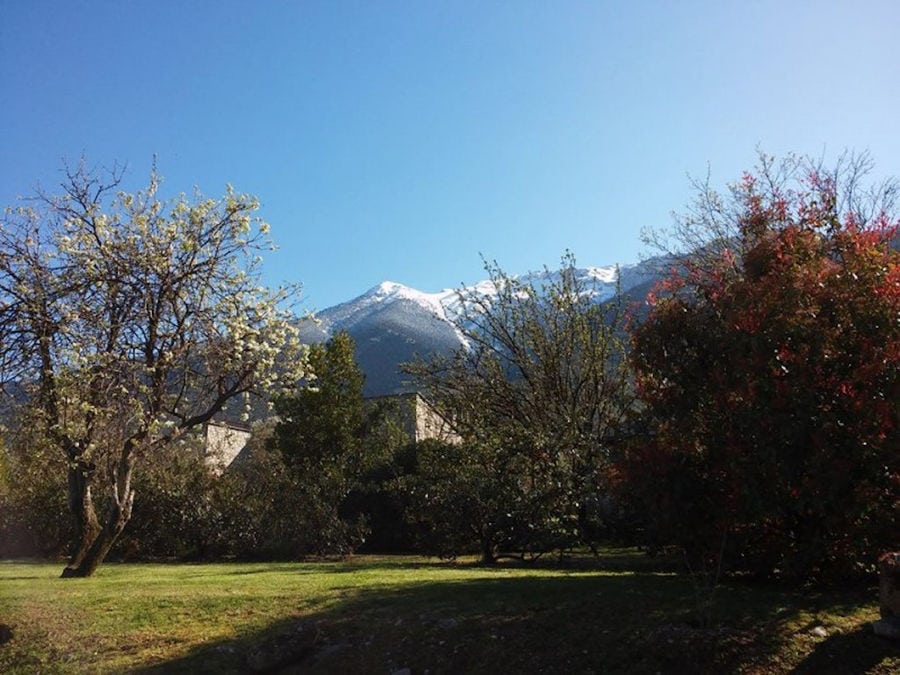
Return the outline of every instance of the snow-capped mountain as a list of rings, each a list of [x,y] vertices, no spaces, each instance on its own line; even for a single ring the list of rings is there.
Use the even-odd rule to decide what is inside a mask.
[[[447,354],[458,348],[464,341],[456,323],[466,310],[465,303],[470,297],[490,297],[498,292],[491,281],[485,281],[463,288],[461,293],[455,289],[447,289],[433,293],[423,292],[395,282],[385,281],[360,296],[317,313],[317,322],[305,321],[301,328],[303,339],[309,342],[321,342],[339,330],[347,331],[356,341],[358,362],[366,374],[366,395],[381,395],[411,390],[412,386],[399,370],[399,364],[436,353]],[[589,294],[597,302],[604,302],[612,298],[616,291],[617,280],[622,293],[637,299],[644,297],[657,276],[658,265],[650,261],[636,265],[580,268],[578,274]],[[543,271],[522,275],[519,279],[539,289],[554,280],[556,273]]]

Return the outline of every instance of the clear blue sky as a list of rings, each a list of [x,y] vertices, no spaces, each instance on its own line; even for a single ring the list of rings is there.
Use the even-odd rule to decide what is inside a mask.
[[[259,196],[280,251],[266,258],[266,282],[302,281],[309,310],[346,300],[387,278],[430,292],[483,278],[479,254],[498,259],[507,271],[522,272],[555,262],[568,247],[585,266],[637,261],[643,252],[640,228],[663,225],[691,198],[686,174],[704,176],[709,166],[715,184],[730,182],[753,164],[756,150],[834,155],[842,149],[870,150],[883,174],[900,175],[900,1],[615,1],[297,1],[159,0],[154,1],[0,0],[0,204],[59,182],[61,162],[85,155],[92,164],[128,163],[130,188],[145,180],[154,154],[171,193],[199,188],[209,196],[221,195],[227,182]]]

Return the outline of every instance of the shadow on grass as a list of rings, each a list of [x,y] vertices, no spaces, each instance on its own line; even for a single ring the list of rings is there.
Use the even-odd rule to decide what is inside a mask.
[[[259,563],[252,562],[241,563],[252,569],[236,569],[226,574],[230,575],[250,575],[290,569],[292,573],[306,574],[310,573],[319,574],[324,570],[331,574],[357,573],[363,570],[375,571],[402,570],[446,570],[450,567],[471,570],[497,571],[502,570],[551,570],[558,573],[591,571],[598,572],[659,573],[680,571],[679,563],[664,557],[650,557],[633,551],[629,553],[596,556],[582,555],[568,557],[561,561],[556,558],[546,557],[535,559],[503,558],[495,564],[485,564],[476,559],[455,559],[425,558],[416,556],[368,555],[357,558],[313,558],[296,562]]]
[[[114,584],[152,582],[151,591],[196,575],[223,577],[216,582],[227,588],[229,575],[273,573],[273,581],[246,586],[263,589],[263,601],[286,574],[323,574],[309,598],[280,592],[271,602],[285,603],[267,616],[289,617],[262,627],[247,628],[256,605],[213,601],[195,589],[171,620],[224,607],[220,628],[234,616],[237,637],[183,649],[181,656],[151,665],[147,653],[170,653],[184,636],[184,626],[172,625],[168,635],[158,636],[158,630],[110,644],[108,658],[87,653],[84,663],[143,663],[138,673],[243,673],[247,672],[312,673],[386,673],[409,667],[413,673],[545,672],[711,673],[732,672],[890,672],[900,664],[898,648],[875,637],[859,623],[871,613],[877,593],[872,587],[812,592],[733,579],[717,588],[711,613],[700,611],[692,580],[666,572],[669,562],[615,549],[598,560],[585,555],[568,561],[506,562],[495,567],[391,557],[296,563],[237,563],[222,566],[136,567],[103,567]],[[823,640],[812,637],[812,630],[823,623],[832,634]],[[63,657],[51,649],[42,664],[53,663]],[[433,568],[452,572],[455,566],[465,574],[430,574]],[[8,570],[28,578],[31,568]],[[342,575],[351,572],[366,574],[355,581]],[[308,613],[302,607],[326,608]]]
[[[871,672],[891,657],[900,659],[900,644],[877,636],[868,624],[852,632],[831,635],[816,646],[814,650],[794,669],[794,673],[806,675],[857,673]]]
[[[357,590],[326,611],[274,623],[263,630],[234,639],[200,646],[181,658],[139,669],[141,674],[270,672],[293,673],[383,673],[409,667],[413,673],[545,672],[720,673],[760,666],[778,647],[778,640],[767,632],[753,630],[754,623],[763,623],[772,607],[752,601],[752,594],[742,589],[721,591],[729,619],[710,628],[694,628],[691,586],[682,578],[659,574],[596,574],[572,576],[521,576],[413,583],[397,587]]]

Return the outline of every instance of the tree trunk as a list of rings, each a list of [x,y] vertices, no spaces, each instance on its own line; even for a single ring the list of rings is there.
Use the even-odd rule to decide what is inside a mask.
[[[481,541],[481,559],[480,563],[483,565],[494,565],[497,561],[493,543],[490,537],[484,534]]]
[[[96,528],[89,543],[85,537],[81,537],[78,558],[74,556],[62,573],[63,578],[92,576],[104,559],[131,517],[134,496],[134,492],[131,488],[131,479],[133,468],[133,461],[128,453],[124,453],[113,473],[110,496],[102,528],[97,522],[96,516],[93,516]],[[93,506],[90,513],[93,515]]]
[[[62,573],[62,577],[78,576],[75,572],[81,564],[101,530],[94,507],[91,490],[91,481],[95,468],[93,464],[87,463],[80,459],[75,459],[68,469],[68,502],[75,524],[75,536],[70,552],[69,561]]]

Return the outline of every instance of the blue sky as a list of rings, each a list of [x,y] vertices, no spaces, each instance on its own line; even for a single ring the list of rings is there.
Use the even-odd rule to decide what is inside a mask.
[[[59,182],[62,160],[128,164],[128,187],[140,187],[155,155],[167,190],[221,195],[226,183],[257,195],[280,250],[265,259],[266,282],[301,281],[309,310],[352,298],[386,278],[430,292],[482,279],[481,253],[513,273],[555,263],[570,248],[584,266],[635,261],[647,252],[639,237],[643,226],[666,226],[691,197],[687,175],[704,176],[710,170],[714,184],[723,185],[753,165],[757,146],[774,155],[791,151],[831,157],[845,148],[870,151],[883,175],[900,175],[900,60],[896,41],[900,3],[893,1],[728,2],[418,1],[81,1],[1,0],[0,19],[0,204]]]

